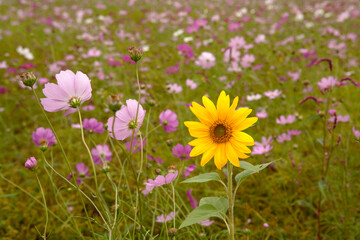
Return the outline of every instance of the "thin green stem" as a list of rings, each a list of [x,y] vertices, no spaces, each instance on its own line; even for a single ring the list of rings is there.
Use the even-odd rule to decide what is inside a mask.
[[[234,223],[234,205],[232,187],[233,187],[232,176],[232,170],[233,172],[232,166],[230,162],[227,163],[228,177],[228,192],[229,210],[229,239],[231,240],[235,240],[235,232]]]
[[[59,146],[65,159],[66,164],[72,176],[75,176],[70,164],[70,162],[65,152],[61,142],[57,135],[57,134],[52,124],[46,114],[41,104],[37,94],[34,88],[32,88],[32,90],[36,99],[36,100],[46,119],[52,131],[53,132]],[[87,218],[89,226],[93,235],[94,239],[97,239],[93,228],[91,223],[89,215],[82,197],[80,191],[80,189],[75,178],[76,177],[73,177],[76,188],[79,196],[80,196],[81,202]]]
[[[48,209],[45,196],[40,180],[38,177],[38,175],[36,171],[35,170],[35,175],[39,185],[41,192],[45,208],[45,215],[46,219],[45,222],[44,233],[42,237],[45,240],[46,240],[46,236],[48,221]]]
[[[174,212],[173,225],[174,230],[176,230],[176,208],[175,193],[174,185],[175,184],[171,183],[173,198],[173,210]],[[172,238],[175,240],[175,236]]]

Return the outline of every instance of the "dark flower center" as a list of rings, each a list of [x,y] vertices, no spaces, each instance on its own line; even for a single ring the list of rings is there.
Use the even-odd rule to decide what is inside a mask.
[[[232,135],[232,129],[230,125],[227,122],[219,120],[217,121],[215,121],[213,125],[209,128],[210,134],[211,139],[216,143],[223,143],[228,142]]]

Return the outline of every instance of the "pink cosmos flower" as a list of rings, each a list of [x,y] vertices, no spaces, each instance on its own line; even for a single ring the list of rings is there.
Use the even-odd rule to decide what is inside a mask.
[[[301,131],[297,130],[288,130],[288,135],[293,136],[297,136],[301,134]]]
[[[252,95],[247,95],[246,98],[247,101],[255,101],[261,99],[262,95],[260,94],[250,94]]]
[[[239,50],[231,48],[229,48],[224,51],[224,62],[232,62],[232,64],[239,64],[237,63],[240,59],[240,56],[241,54]]]
[[[241,60],[241,65],[243,68],[247,68],[251,67],[251,65],[255,60],[255,56],[252,54],[247,54],[243,56]]]
[[[350,120],[350,116],[348,115],[343,116],[341,115],[337,115],[337,122],[344,122],[344,123],[349,121]],[[330,118],[329,121],[334,122],[335,120],[335,116],[334,116]]]
[[[274,147],[270,144],[272,144],[273,140],[272,136],[271,136],[267,138],[263,136],[261,142],[256,142],[255,140],[255,146],[254,144],[253,150],[251,154],[254,155],[262,155],[267,153]]]
[[[171,84],[168,84],[167,89],[168,87],[168,93],[175,93],[177,94],[183,91],[183,90],[182,86],[179,85],[175,83]]]
[[[157,216],[156,222],[162,223],[170,221],[174,218],[177,213],[178,212],[174,213],[173,211],[168,214],[169,215],[162,214],[159,216]]]
[[[140,104],[139,104],[137,120],[136,122],[136,114],[138,105],[138,101],[131,99],[126,100],[126,105],[123,105],[121,109],[116,112],[115,122],[114,117],[110,117],[107,124],[109,132],[111,137],[115,138],[118,140],[124,140],[129,137],[133,134],[133,130],[135,129],[135,135],[143,123],[143,120],[146,112]],[[112,131],[112,127],[113,121],[114,123],[114,134]]]
[[[216,221],[207,219],[198,223],[199,224],[203,226],[207,227],[213,224],[213,223]]]
[[[192,80],[191,79],[187,79],[186,82],[186,86],[187,86],[192,90],[196,89],[197,87],[199,85]]]
[[[183,174],[183,178],[186,178],[197,168],[196,165],[190,165],[184,170]]]
[[[277,89],[273,91],[268,91],[264,92],[264,95],[268,97],[270,99],[274,99],[280,96],[281,93],[282,92]]]
[[[179,120],[178,122],[176,113],[172,112],[172,111],[168,109],[165,111],[161,112],[159,116],[160,124],[162,124],[164,127],[165,132],[169,133],[177,130],[177,126],[179,125]]]
[[[56,139],[51,129],[49,128],[45,129],[42,127],[38,128],[37,127],[36,131],[32,132],[32,137],[33,141],[38,147],[45,148],[52,146],[56,141]]]
[[[192,149],[190,145],[185,145],[185,148],[182,144],[178,144],[172,148],[172,150],[173,156],[179,158],[181,160],[190,159],[190,157],[189,155]]]
[[[204,69],[209,69],[215,66],[216,60],[215,56],[212,53],[208,52],[202,52],[201,54],[195,62],[195,64],[199,66]]]
[[[297,72],[287,72],[287,75],[292,78],[292,79],[295,83],[298,79],[299,80],[301,72],[301,71]]]
[[[41,98],[41,102],[45,110],[49,112],[55,112],[63,110],[68,110],[65,112],[65,116],[72,113],[76,112],[78,107],[84,102],[90,99],[92,90],[90,80],[87,75],[79,71],[77,71],[75,75],[71,70],[65,70],[67,71],[62,71],[58,74],[56,74],[57,84],[51,83],[45,84],[45,89],[44,87],[43,92],[46,98]]]
[[[234,49],[239,49],[243,48],[246,44],[246,42],[244,38],[242,37],[237,36],[235,37],[230,39],[230,42],[229,40],[228,46]]]
[[[266,42],[266,38],[264,34],[260,34],[255,38],[254,42],[255,40],[255,43],[260,44],[261,43],[265,43]]]
[[[82,109],[84,111],[92,111],[96,108],[92,105],[86,105],[88,106],[83,106]]]
[[[36,161],[35,157],[30,157],[25,163],[25,168],[30,169],[32,169],[36,167],[37,165],[37,159]]]
[[[103,133],[105,130],[102,122],[97,121],[97,119],[93,118],[89,119],[84,119],[83,121],[83,125],[84,129],[90,132],[90,133],[94,132],[95,133]]]
[[[38,82],[40,85],[44,85],[44,84],[49,82],[48,78],[40,78],[39,77]]]
[[[148,158],[149,160],[157,162],[159,164],[163,164],[164,162],[160,157],[156,158],[151,156],[152,155],[148,155]]]
[[[106,160],[106,161],[110,162],[112,158],[112,153],[110,150],[108,145],[106,144],[104,145],[96,145],[96,147],[91,150],[91,152],[94,162],[96,165],[101,163]]]
[[[286,117],[283,115],[281,115],[279,119],[278,117],[276,120],[276,123],[281,125],[294,123],[296,120],[296,116],[294,115],[289,115]]]
[[[352,131],[355,137],[358,139],[360,138],[360,131],[355,129],[355,126],[353,126]]]
[[[282,143],[286,141],[291,141],[291,135],[286,133],[282,133],[282,134],[278,136],[276,140],[278,141],[276,142]]]
[[[336,86],[337,82],[337,78],[333,77],[334,76],[330,76],[327,78],[322,78],[320,82],[318,82],[318,87],[322,90],[329,90],[333,87]]]
[[[177,50],[181,53],[180,54],[188,59],[190,59],[194,58],[194,54],[192,48],[187,44],[180,44],[177,46]]]
[[[256,117],[263,119],[268,117],[268,115],[265,109],[261,109],[263,110],[259,111],[256,113]]]
[[[148,183],[146,183],[146,185],[154,187],[158,187],[163,185],[168,184],[174,181],[178,175],[178,170],[174,171],[176,172],[170,172],[165,176],[159,175],[154,179],[156,180],[148,179]]]

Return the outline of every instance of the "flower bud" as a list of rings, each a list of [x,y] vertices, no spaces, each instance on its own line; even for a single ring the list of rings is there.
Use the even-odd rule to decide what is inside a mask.
[[[108,166],[106,162],[103,162],[102,170],[104,173],[108,173],[110,171],[110,167]]]
[[[37,78],[34,73],[30,72],[26,72],[28,73],[24,73],[20,75],[20,78],[24,85],[32,88],[35,83],[36,83],[37,79]]]
[[[30,157],[25,163],[25,168],[32,170],[32,169],[36,168],[37,164],[37,159],[36,161],[35,157]]]
[[[169,232],[169,236],[172,236],[176,235],[177,231],[178,230],[174,228],[170,228],[168,234]]]
[[[139,48],[133,46],[129,48],[128,51],[130,57],[134,62],[138,62],[142,58],[143,54],[142,50],[143,49]]]
[[[116,112],[121,109],[121,107],[123,104],[121,100],[122,99],[120,94],[113,95],[113,94],[108,97],[108,101],[109,109],[115,113]]]

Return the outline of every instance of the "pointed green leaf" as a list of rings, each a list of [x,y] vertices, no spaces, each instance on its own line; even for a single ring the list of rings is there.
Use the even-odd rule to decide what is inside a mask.
[[[240,161],[240,168],[242,168],[246,170],[251,170],[255,172],[258,172],[258,168],[250,163],[245,161]]]
[[[221,179],[218,173],[212,172],[210,173],[200,174],[200,175],[187,179],[181,183],[199,183],[211,181],[221,181]]]
[[[204,197],[206,198],[202,198],[199,203],[199,206],[207,204],[209,204],[213,206],[218,210],[224,213],[226,213],[229,207],[228,201],[229,200],[223,197]]]
[[[217,209],[212,205],[208,204],[204,204],[193,210],[184,221],[179,228],[180,229],[205,220],[210,218],[211,217],[217,217],[223,219],[223,217],[218,209]]]
[[[264,169],[268,166],[274,162],[274,161],[271,162],[263,164],[255,165],[249,164],[252,165],[251,169],[247,169],[241,172],[235,176],[235,179],[237,183],[238,184],[242,182],[244,180],[249,176],[260,171]],[[240,162],[240,167],[242,167],[241,165],[243,161]]]
[[[304,200],[297,200],[296,203],[301,206],[305,206],[309,208],[316,213],[316,211],[312,204]]]

